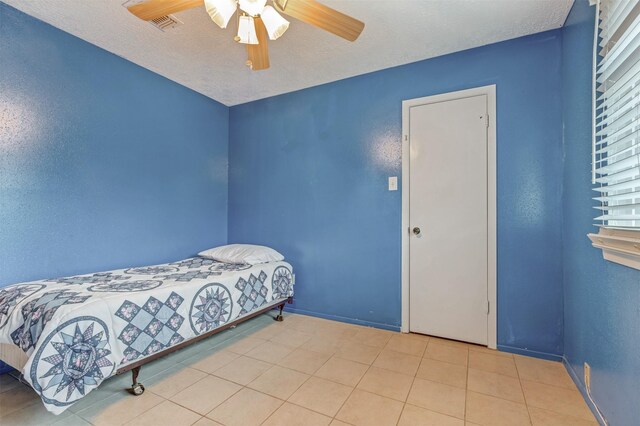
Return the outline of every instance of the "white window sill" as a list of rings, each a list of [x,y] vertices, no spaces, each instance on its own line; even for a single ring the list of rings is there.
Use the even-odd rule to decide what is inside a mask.
[[[628,230],[605,228],[601,228],[598,234],[588,234],[593,246],[602,250],[604,259],[613,262],[618,263],[636,269],[640,269],[640,230]]]

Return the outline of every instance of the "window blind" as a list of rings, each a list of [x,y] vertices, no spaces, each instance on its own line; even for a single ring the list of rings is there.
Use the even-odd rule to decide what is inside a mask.
[[[595,208],[599,211],[595,219],[597,226],[621,228],[640,229],[640,0],[599,0],[597,12],[594,51],[594,103],[593,174],[594,190],[599,194],[594,198],[600,203]]]

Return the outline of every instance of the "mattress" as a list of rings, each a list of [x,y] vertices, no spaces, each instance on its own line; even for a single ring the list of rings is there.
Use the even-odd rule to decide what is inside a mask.
[[[24,378],[40,396],[46,408],[58,415],[97,387],[120,368],[224,325],[279,300],[284,300],[293,295],[293,275],[291,265],[285,262],[271,262],[252,266],[222,263],[200,257],[194,257],[177,262],[17,284],[0,289],[0,346],[11,345],[21,349],[27,359],[22,370]]]

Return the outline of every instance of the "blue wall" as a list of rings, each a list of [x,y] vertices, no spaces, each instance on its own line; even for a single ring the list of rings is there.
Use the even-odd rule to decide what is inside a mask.
[[[227,243],[228,108],[214,101],[0,3],[0,286],[21,281],[155,263],[187,257],[204,248]]]
[[[564,229],[563,237],[565,338],[564,343],[566,361],[579,385],[583,388],[583,362],[588,362],[592,369],[592,394],[611,425],[637,425],[640,418],[640,299],[640,271],[602,260],[602,252],[592,247],[585,234],[597,231],[592,225],[595,213],[591,180],[591,102],[593,30],[595,7],[588,7],[588,0],[577,0],[563,30],[563,100],[565,161],[563,207]]]
[[[230,108],[230,129],[229,242],[257,242],[277,247],[296,267],[297,289],[294,310],[344,319],[398,329],[401,318],[401,192],[387,192],[387,176],[401,176],[401,100],[497,83],[498,163],[498,261],[499,345],[559,356],[562,352],[562,297],[561,192],[562,176],[561,31],[552,31],[373,73]]]

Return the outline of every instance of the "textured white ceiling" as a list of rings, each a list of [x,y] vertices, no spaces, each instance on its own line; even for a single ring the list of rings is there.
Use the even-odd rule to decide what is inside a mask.
[[[352,43],[292,18],[289,30],[279,39],[270,43],[271,69],[251,72],[244,64],[246,57],[245,47],[233,41],[236,21],[223,31],[211,21],[203,7],[175,14],[185,25],[163,32],[136,18],[121,5],[126,0],[1,0],[13,7],[229,106],[301,89],[369,72],[556,28],[562,26],[574,0],[320,0],[325,4],[364,21],[366,25],[360,39]]]

